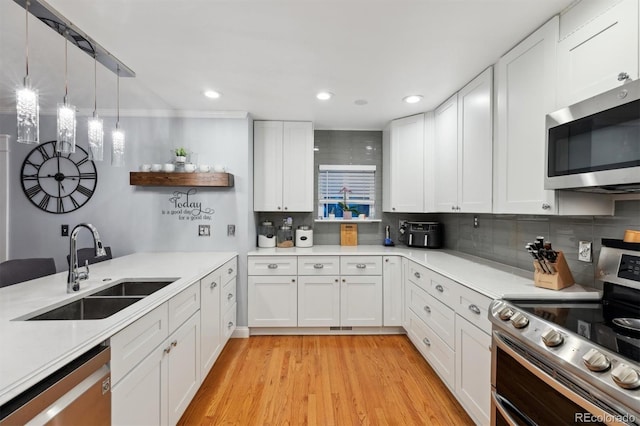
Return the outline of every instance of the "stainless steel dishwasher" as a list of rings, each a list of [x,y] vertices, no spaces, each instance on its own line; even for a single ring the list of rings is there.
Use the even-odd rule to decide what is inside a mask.
[[[111,406],[110,373],[109,363],[110,359],[110,349],[105,343],[93,348],[0,407],[0,425],[86,425],[99,426],[111,424]]]

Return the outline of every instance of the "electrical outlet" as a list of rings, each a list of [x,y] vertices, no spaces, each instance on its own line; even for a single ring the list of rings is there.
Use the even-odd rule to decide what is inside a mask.
[[[578,254],[578,260],[584,262],[588,262],[588,263],[592,262],[592,242],[588,241],[580,241],[579,243]]]
[[[210,235],[210,225],[198,225],[198,235],[200,236],[204,236],[209,237]]]
[[[69,235],[69,226],[68,224],[65,224],[61,225],[61,236],[64,237],[68,237]]]
[[[473,226],[474,228],[478,228],[479,226],[479,220],[477,215],[474,215],[473,220]]]
[[[233,224],[229,224],[227,227],[227,235],[230,236],[235,236],[235,225]]]

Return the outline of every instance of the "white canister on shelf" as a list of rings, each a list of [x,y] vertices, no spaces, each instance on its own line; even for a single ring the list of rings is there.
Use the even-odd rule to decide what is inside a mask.
[[[296,239],[295,243],[296,247],[313,247],[313,231],[311,227],[307,225],[299,225],[296,231]]]

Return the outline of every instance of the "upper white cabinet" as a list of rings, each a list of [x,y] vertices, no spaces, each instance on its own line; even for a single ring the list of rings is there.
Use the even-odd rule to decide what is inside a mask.
[[[434,175],[434,195],[436,211],[447,212],[492,212],[492,158],[493,136],[492,113],[493,81],[493,70],[491,66],[463,88],[459,92],[435,110]]]
[[[314,179],[313,170],[313,124],[308,122],[256,121],[254,125],[254,211],[313,211],[313,183]]]
[[[391,121],[388,129],[383,132],[383,211],[388,212],[425,212],[424,202],[425,190],[424,186],[425,158],[425,120],[432,120],[432,113],[420,114]]]
[[[555,200],[555,190],[544,190],[545,134],[545,114],[556,110],[556,49],[559,27],[559,17],[555,17],[548,22],[501,58],[496,65],[496,135],[494,149],[494,196],[493,213],[550,214],[557,214],[557,204]]]
[[[580,2],[561,17],[560,27],[571,24],[575,28],[558,42],[558,107],[567,106],[615,87],[621,84],[617,77],[621,73],[627,73],[630,79],[638,79],[638,0],[623,0],[618,2],[611,2],[611,7],[600,12],[599,16],[593,17],[592,2]]]

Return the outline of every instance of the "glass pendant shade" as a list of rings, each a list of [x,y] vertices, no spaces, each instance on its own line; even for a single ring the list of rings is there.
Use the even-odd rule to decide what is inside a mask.
[[[25,84],[25,86],[16,90],[17,129],[17,140],[19,143],[32,144],[39,144],[39,99],[38,92],[32,89]]]
[[[103,161],[103,143],[104,135],[103,124],[103,120],[96,115],[88,119],[88,133],[89,155],[89,159],[93,161]]]
[[[125,162],[124,158],[125,146],[125,134],[122,129],[116,128],[112,133],[112,148],[111,165],[118,167],[124,166]]]
[[[65,100],[65,102],[57,105],[57,138],[56,151],[64,154],[75,153],[76,141],[76,111],[75,106],[71,105]]]

